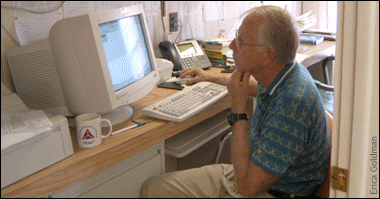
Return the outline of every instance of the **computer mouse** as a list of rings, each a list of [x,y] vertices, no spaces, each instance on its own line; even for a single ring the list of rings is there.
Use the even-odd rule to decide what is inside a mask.
[[[194,78],[191,76],[186,76],[182,78],[178,77],[176,80],[176,83],[179,84],[186,84],[186,83],[188,80]]]

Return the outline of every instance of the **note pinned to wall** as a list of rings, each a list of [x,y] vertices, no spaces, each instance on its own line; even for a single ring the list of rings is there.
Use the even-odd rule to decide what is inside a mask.
[[[203,11],[203,16],[205,21],[209,21],[218,20],[223,18],[222,5],[222,1],[206,1],[204,2]]]
[[[191,39],[198,38],[203,38],[204,36],[204,28],[202,10],[203,4],[204,2],[191,1],[187,2],[188,1],[184,2],[179,2],[179,16],[181,27],[181,40]]]
[[[62,19],[62,8],[61,8],[53,12],[44,14],[35,14],[23,11],[17,10],[14,11],[14,19],[16,34],[20,43],[22,46],[46,39],[48,36],[49,31],[53,24],[61,19]],[[51,9],[55,5],[57,5],[57,1],[53,2],[45,1],[14,1],[13,6],[15,7],[19,7],[31,10],[37,11],[41,11]]]
[[[240,5],[239,1],[225,1],[223,4],[223,10],[224,20],[235,19],[240,17],[241,13]]]
[[[119,8],[139,4],[143,4],[147,20],[153,20],[148,22],[149,24],[149,28],[153,31],[158,27],[152,27],[152,24],[156,24],[157,20],[156,20],[160,10],[159,2],[154,1],[150,2],[146,1],[65,1],[62,7],[55,11],[44,14],[37,14],[14,9],[14,19],[16,35],[22,46],[41,41],[47,38],[51,27],[58,21],[64,18],[74,17],[103,10]],[[12,6],[35,11],[46,11],[51,10],[61,4],[59,1],[14,1]],[[151,34],[154,41],[158,39],[155,34]]]

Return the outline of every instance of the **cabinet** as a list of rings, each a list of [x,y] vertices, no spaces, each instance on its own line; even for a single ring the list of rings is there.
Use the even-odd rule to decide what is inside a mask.
[[[164,152],[164,142],[160,142],[141,152],[121,161],[118,163],[100,172],[74,184],[59,191],[49,196],[56,198],[66,197],[82,198],[104,198],[129,197],[138,198],[140,195],[140,188],[144,181],[154,175],[164,173],[165,169]]]

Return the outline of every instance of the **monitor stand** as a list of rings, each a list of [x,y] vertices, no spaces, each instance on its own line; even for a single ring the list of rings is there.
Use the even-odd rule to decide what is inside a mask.
[[[110,120],[113,126],[123,122],[127,120],[131,117],[132,117],[133,111],[132,107],[129,106],[129,105],[125,105],[111,111],[107,113],[101,114],[101,118]],[[68,117],[68,120],[69,126],[75,128],[76,126],[75,116],[71,117]],[[109,123],[103,122],[101,123],[102,127],[107,127]]]

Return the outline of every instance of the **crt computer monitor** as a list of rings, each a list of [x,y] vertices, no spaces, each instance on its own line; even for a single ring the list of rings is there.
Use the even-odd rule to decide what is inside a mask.
[[[64,95],[69,111],[75,115],[91,112],[96,112],[109,119],[115,124],[122,122],[131,117],[132,109],[127,105],[140,99],[151,91],[159,81],[159,77],[149,33],[144,11],[142,5],[133,6],[103,11],[60,20],[54,24],[49,33],[49,40],[56,64]]]

